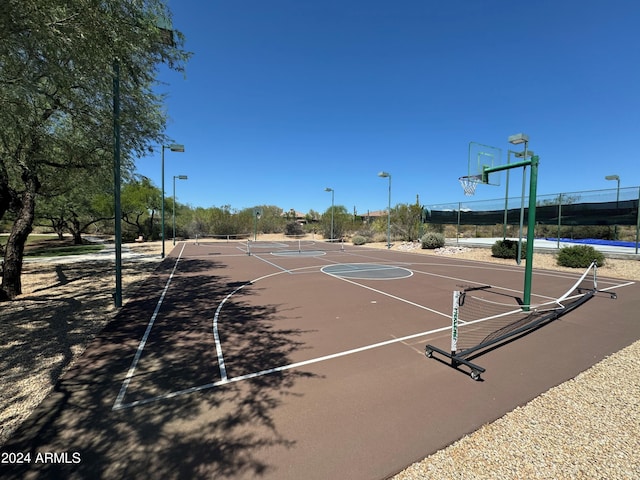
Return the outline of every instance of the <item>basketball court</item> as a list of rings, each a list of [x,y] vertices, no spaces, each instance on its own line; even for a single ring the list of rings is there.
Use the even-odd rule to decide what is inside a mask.
[[[482,365],[483,373],[475,382],[466,368],[453,368],[448,359],[426,357],[427,344],[446,351],[452,340],[452,293],[463,288],[489,287],[508,303],[522,298],[524,268],[332,243],[284,240],[276,242],[180,242],[147,282],[58,384],[53,392],[4,447],[2,451],[69,453],[69,463],[17,465],[8,478],[64,477],[69,478],[145,478],[384,479],[545,392],[640,338],[637,310],[640,306],[640,289],[635,282],[597,277],[597,291],[586,303],[537,328],[474,355],[473,362]],[[553,303],[581,283],[582,273],[534,271],[530,307]],[[81,462],[73,463],[72,452],[80,452]]]

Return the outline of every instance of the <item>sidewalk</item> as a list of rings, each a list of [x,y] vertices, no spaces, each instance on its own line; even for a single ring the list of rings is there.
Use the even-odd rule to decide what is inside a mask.
[[[45,263],[66,264],[80,262],[103,261],[110,261],[115,262],[115,244],[111,243],[105,243],[105,247],[101,251],[94,253],[78,255],[71,255],[51,257],[24,257],[24,263]],[[123,260],[142,262],[160,261],[161,257],[159,253],[135,252],[128,246],[123,244],[121,250]]]

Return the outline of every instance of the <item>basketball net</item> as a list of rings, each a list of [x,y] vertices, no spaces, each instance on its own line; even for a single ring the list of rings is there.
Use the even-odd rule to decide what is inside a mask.
[[[464,191],[464,196],[474,196],[477,185],[481,182],[481,176],[477,175],[467,176],[459,177],[459,181]]]

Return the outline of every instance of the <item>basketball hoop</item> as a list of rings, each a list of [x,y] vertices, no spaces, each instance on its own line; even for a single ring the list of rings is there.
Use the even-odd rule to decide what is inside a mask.
[[[464,191],[465,196],[472,196],[475,194],[476,186],[481,183],[482,179],[481,175],[471,175],[459,177],[459,181]]]

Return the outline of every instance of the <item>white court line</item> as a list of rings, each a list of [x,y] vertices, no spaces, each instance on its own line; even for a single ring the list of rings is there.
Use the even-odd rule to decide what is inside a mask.
[[[254,283],[258,281],[272,276],[279,275],[284,272],[273,272],[275,273],[268,274],[246,283],[235,289],[224,298],[218,306],[214,315],[213,326],[213,331],[220,374],[223,382],[227,382],[227,374],[222,347],[219,335],[218,322],[219,324],[219,315],[226,302],[235,294],[246,286]],[[303,269],[310,268],[308,267],[303,267]],[[292,273],[287,271],[284,273]]]
[[[262,276],[243,285],[227,296],[219,306],[214,317],[214,334],[218,356],[218,360],[221,366],[221,380],[214,382],[177,391],[124,404],[121,401],[124,396],[123,389],[114,404],[113,410],[126,409],[205,390],[241,381],[255,378],[333,359],[396,343],[450,330],[452,326],[447,326],[432,330],[389,340],[341,352],[248,374],[236,377],[228,378],[222,354],[222,350],[217,330],[219,315],[223,304],[235,293],[246,286],[266,278],[284,273],[291,274],[298,270],[306,270],[319,267],[315,266],[305,267],[292,270],[287,270],[256,255],[252,255],[282,271],[276,272]],[[401,298],[338,276],[327,274],[341,280],[431,312],[450,319],[450,314],[443,313]],[[157,311],[162,300],[161,298],[145,334],[145,338],[155,318]],[[601,291],[632,285],[636,282],[629,282],[624,284],[612,286]],[[420,273],[454,279],[454,277],[447,277],[417,271]],[[128,376],[127,387],[133,373],[131,369]],[[170,279],[163,293],[163,297],[169,285]],[[466,324],[471,324],[479,321],[471,321]],[[139,355],[137,351],[135,356],[139,359]],[[126,389],[123,383],[124,393]],[[136,358],[133,363],[137,363]]]
[[[292,273],[291,270],[289,270],[276,264],[265,259],[258,255],[254,254],[252,256],[272,266],[281,270],[286,273]]]
[[[394,265],[388,265],[365,263],[367,264],[337,264],[344,268],[341,270],[335,270],[328,273],[336,275],[342,275],[346,273],[361,272],[370,272],[390,270],[396,269],[396,268],[400,269],[409,270],[402,267],[397,267]]]
[[[176,397],[217,387],[232,383],[251,379],[267,375],[297,368],[312,364],[330,360],[349,355],[401,342],[405,342],[412,339],[446,331],[451,329],[451,326],[447,326],[436,329],[389,340],[345,351],[273,368],[210,383],[181,390],[158,396],[136,401],[130,403],[118,405],[117,409],[121,409],[130,408]]]
[[[458,277],[454,277],[417,270],[414,269],[413,271],[424,275],[429,276],[441,278],[463,282],[469,282],[469,279],[463,279]],[[521,290],[512,289],[504,287],[491,285],[491,287],[501,290],[514,293],[521,293]],[[547,296],[538,294],[532,292],[532,295],[538,297],[549,300],[553,300],[555,298]],[[470,282],[480,285],[482,283],[475,281]]]
[[[372,291],[399,301],[442,316],[449,317],[451,316],[438,311],[405,299],[371,287],[364,285],[358,283],[347,278],[335,275],[331,273],[322,272],[330,276],[365,289]]]
[[[218,360],[219,368],[222,380],[225,381],[227,380],[227,375],[226,368],[222,351],[222,347],[221,342],[219,337],[218,326],[218,321],[220,312],[223,306],[226,302],[230,298],[239,291],[246,286],[251,284],[253,282],[249,282],[242,285],[234,290],[225,297],[221,302],[217,308],[214,317],[213,328],[213,332]]]
[[[117,410],[120,406],[133,376],[152,328],[164,299],[172,280],[185,247],[186,243],[183,243],[180,253],[176,259],[174,266],[160,297],[141,341],[138,347],[131,365],[121,387],[121,388],[112,408],[112,410]]]
[[[616,288],[620,288],[633,285],[637,282],[633,281],[627,281],[627,283],[621,284],[612,285],[612,286],[605,288],[597,290],[599,291],[608,291]]]

